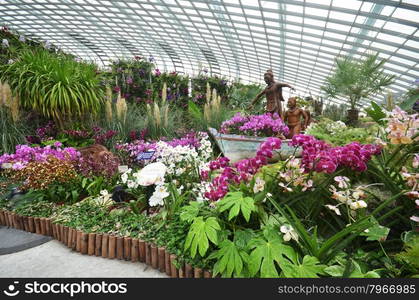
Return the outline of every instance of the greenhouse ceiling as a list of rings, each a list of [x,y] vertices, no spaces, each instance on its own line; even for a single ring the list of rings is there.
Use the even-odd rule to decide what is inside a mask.
[[[387,59],[386,72],[397,75],[395,82],[390,88],[397,96],[411,87],[419,77],[419,31],[419,0],[394,1],[388,0],[363,1],[353,0],[286,0],[272,1],[250,0],[205,0],[197,1],[175,0],[123,1],[87,0],[0,0],[0,22],[26,36],[52,42],[63,50],[105,66],[111,61],[120,58],[130,58],[134,56],[153,57],[159,69],[195,75],[202,69],[207,69],[209,73],[234,79],[240,78],[243,82],[263,82],[263,72],[272,67],[277,80],[284,81],[295,86],[299,95],[321,95],[319,88],[332,70],[335,56],[348,55],[358,58],[372,52],[379,52],[381,57]]]

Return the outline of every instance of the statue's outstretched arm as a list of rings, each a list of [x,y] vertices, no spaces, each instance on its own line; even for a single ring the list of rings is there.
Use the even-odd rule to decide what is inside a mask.
[[[294,90],[296,89],[289,84],[285,83],[277,83],[277,87],[279,88],[286,87],[291,88],[289,89]]]
[[[252,107],[253,105],[257,103],[260,98],[265,94],[265,90],[262,91],[256,95],[256,96],[251,103],[248,108]]]

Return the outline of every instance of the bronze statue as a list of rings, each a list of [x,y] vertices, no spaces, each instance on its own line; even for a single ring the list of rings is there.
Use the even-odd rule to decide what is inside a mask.
[[[264,79],[267,85],[265,89],[257,95],[251,103],[248,108],[249,110],[253,108],[254,104],[264,95],[266,96],[267,102],[266,108],[266,112],[273,113],[278,113],[282,118],[283,114],[282,105],[281,102],[285,101],[282,95],[282,88],[287,87],[291,89],[291,90],[295,90],[291,85],[284,83],[275,82],[273,73],[271,68],[264,73]]]
[[[289,109],[285,112],[284,119],[284,123],[285,121],[288,126],[290,131],[289,132],[288,138],[292,138],[293,136],[298,134],[308,126],[309,118],[306,112],[302,109],[297,107],[297,101],[296,97],[292,97],[288,99],[288,101],[287,105]],[[303,124],[301,121],[302,116],[304,120]]]

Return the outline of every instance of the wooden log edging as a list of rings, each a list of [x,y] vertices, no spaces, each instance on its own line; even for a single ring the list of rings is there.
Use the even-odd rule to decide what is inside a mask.
[[[122,237],[106,233],[86,233],[76,229],[59,224],[53,223],[51,219],[43,217],[22,216],[7,210],[0,209],[0,225],[10,227],[29,232],[50,236],[54,239],[61,242],[66,246],[74,251],[88,255],[112,259],[122,259],[133,262],[141,262],[173,278],[212,278],[212,274],[210,271],[192,267],[190,264],[182,264],[177,269],[175,261],[177,257],[171,253],[164,247],[159,247],[153,243],[149,243],[137,238],[126,237]]]

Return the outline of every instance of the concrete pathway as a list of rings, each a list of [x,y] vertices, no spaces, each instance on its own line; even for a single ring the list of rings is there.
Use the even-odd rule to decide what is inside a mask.
[[[133,263],[131,262],[84,255],[74,252],[57,241],[53,240],[39,246],[11,254],[0,255],[0,277],[16,278],[21,277],[97,277],[120,278],[129,277],[152,278],[167,278],[166,274],[160,272],[142,263]]]

